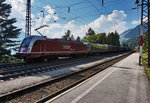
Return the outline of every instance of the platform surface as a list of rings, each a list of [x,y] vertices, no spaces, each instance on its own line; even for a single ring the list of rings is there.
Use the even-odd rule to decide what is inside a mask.
[[[115,64],[101,72],[91,78],[83,83],[80,84],[72,89],[71,89],[48,101],[45,103],[150,103],[150,86],[144,71],[144,69],[143,67],[138,65],[138,61],[139,55],[138,53],[134,53],[132,54],[126,58]]]

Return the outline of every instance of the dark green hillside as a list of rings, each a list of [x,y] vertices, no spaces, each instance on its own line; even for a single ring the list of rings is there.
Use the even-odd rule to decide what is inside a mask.
[[[136,26],[135,28],[129,29],[120,34],[120,41],[121,43],[125,42],[130,39],[135,37],[139,34],[138,31],[139,27],[140,29],[140,25]]]
[[[136,36],[126,41],[125,44],[127,44],[133,48],[134,48],[139,45],[139,36]]]

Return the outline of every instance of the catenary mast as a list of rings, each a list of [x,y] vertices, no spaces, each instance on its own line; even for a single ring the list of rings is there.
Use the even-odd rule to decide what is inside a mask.
[[[31,34],[31,0],[27,0],[26,14],[26,19],[25,32],[25,37],[32,35]]]

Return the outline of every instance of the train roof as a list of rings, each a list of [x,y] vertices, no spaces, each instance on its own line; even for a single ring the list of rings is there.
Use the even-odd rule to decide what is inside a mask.
[[[81,43],[83,42],[72,40],[67,40],[56,38],[48,38],[45,36],[32,35],[25,38],[33,38],[37,40],[52,40],[57,41],[70,42],[77,43]]]

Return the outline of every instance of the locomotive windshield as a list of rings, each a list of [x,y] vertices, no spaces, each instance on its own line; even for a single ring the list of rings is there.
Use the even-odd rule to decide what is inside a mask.
[[[22,43],[21,46],[22,47],[28,47],[30,43],[30,42],[33,37],[30,36],[30,37],[25,38]]]

